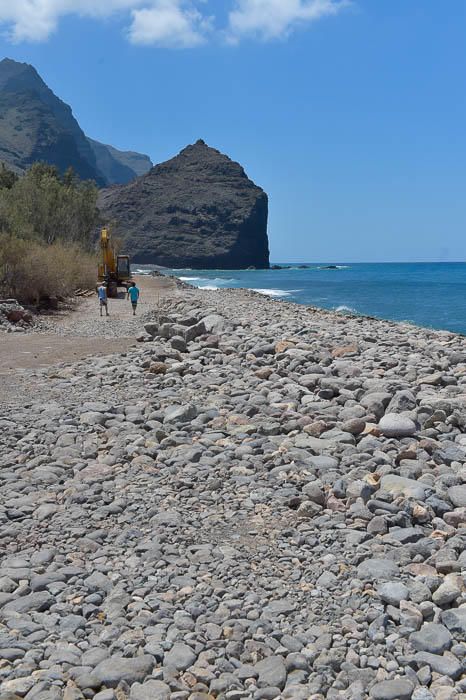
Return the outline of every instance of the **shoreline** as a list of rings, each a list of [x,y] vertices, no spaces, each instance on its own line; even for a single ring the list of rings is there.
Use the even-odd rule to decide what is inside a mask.
[[[185,276],[186,280],[194,280],[191,284],[208,288],[249,288],[301,304],[334,310],[345,310],[366,316],[409,323],[422,327],[459,333],[466,336],[466,305],[463,292],[464,282],[464,265],[433,265],[424,267],[407,262],[406,266],[381,264],[377,266],[364,264],[337,271],[286,270],[276,271],[204,271],[200,270],[182,271],[164,271],[164,273]]]
[[[424,330],[394,322],[344,315],[265,297],[250,290],[207,291],[172,284],[163,300],[138,316],[139,343],[125,353],[79,359],[15,374],[14,393],[0,404],[0,629],[9,639],[0,670],[0,694],[48,693],[51,698],[152,697],[181,700],[215,697],[288,700],[357,700],[394,698],[458,700],[466,690],[463,678],[466,593],[462,572],[466,567],[466,355],[463,338],[449,332]],[[69,335],[102,328],[100,319],[82,319],[97,308],[90,303],[64,322]],[[134,327],[124,300],[114,322],[118,333]]]
[[[219,294],[240,292],[259,300],[265,300],[282,305],[289,305],[293,308],[300,309],[307,309],[314,313],[321,313],[330,317],[352,319],[356,320],[361,319],[378,323],[386,324],[397,327],[406,327],[406,329],[416,329],[422,332],[437,334],[444,334],[466,339],[466,333],[459,332],[419,325],[409,321],[401,321],[377,317],[352,311],[339,311],[335,309],[329,309],[302,302],[288,300],[270,296],[247,287],[232,287],[218,288],[214,290],[201,288],[180,279],[174,275],[166,275],[171,279],[182,289],[189,288],[207,294]]]

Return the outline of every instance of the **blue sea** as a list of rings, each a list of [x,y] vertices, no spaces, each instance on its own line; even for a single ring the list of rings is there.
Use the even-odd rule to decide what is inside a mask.
[[[235,288],[249,288],[271,297],[332,310],[367,315],[384,319],[407,322],[426,327],[466,334],[466,263],[437,263],[341,264],[335,269],[325,269],[325,264],[310,264],[305,270],[291,264],[290,269],[270,270],[166,270],[167,274],[172,274],[197,287],[206,289]]]

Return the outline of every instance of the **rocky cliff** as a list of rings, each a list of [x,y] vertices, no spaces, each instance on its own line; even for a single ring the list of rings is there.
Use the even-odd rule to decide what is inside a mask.
[[[88,138],[89,145],[90,144],[95,156],[97,168],[104,177],[107,185],[120,184],[128,183],[136,177],[146,173],[151,169],[152,163],[149,157],[144,155],[133,152],[125,152],[108,145],[100,143],[92,139]]]
[[[101,186],[117,183],[127,183],[141,173],[145,162],[145,171],[149,170],[152,164],[147,156],[121,152],[87,138],[73,115],[71,108],[57,97],[48,87],[32,66],[5,58],[0,64],[0,160],[17,172],[22,173],[34,162],[41,161],[54,165],[62,172],[71,166],[82,179],[93,179]],[[138,167],[133,166],[136,155]]]
[[[195,144],[187,147],[176,157],[153,168],[150,172],[127,185],[102,190],[98,204],[105,219],[116,224],[119,232],[126,240],[126,248],[135,262],[173,267],[189,267],[201,269],[234,269],[251,267],[269,268],[269,254],[267,230],[268,200],[266,193],[249,179],[241,166],[200,140]]]

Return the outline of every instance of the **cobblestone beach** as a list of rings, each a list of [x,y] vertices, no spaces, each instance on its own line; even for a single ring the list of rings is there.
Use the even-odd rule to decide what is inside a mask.
[[[12,370],[0,396],[0,700],[226,700],[283,698],[287,700],[465,700],[466,614],[466,342],[462,336],[367,318],[340,315],[270,299],[245,290],[203,291],[180,285],[143,309],[138,321],[116,319],[110,335],[138,339],[137,345],[117,353]],[[101,320],[80,318],[45,330],[72,338],[99,336]]]

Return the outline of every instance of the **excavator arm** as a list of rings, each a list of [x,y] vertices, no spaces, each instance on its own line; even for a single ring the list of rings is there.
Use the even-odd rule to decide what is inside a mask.
[[[113,275],[117,272],[115,254],[108,229],[104,228],[101,232],[100,244],[101,246],[101,262],[99,266],[99,277],[104,278],[108,276]]]

